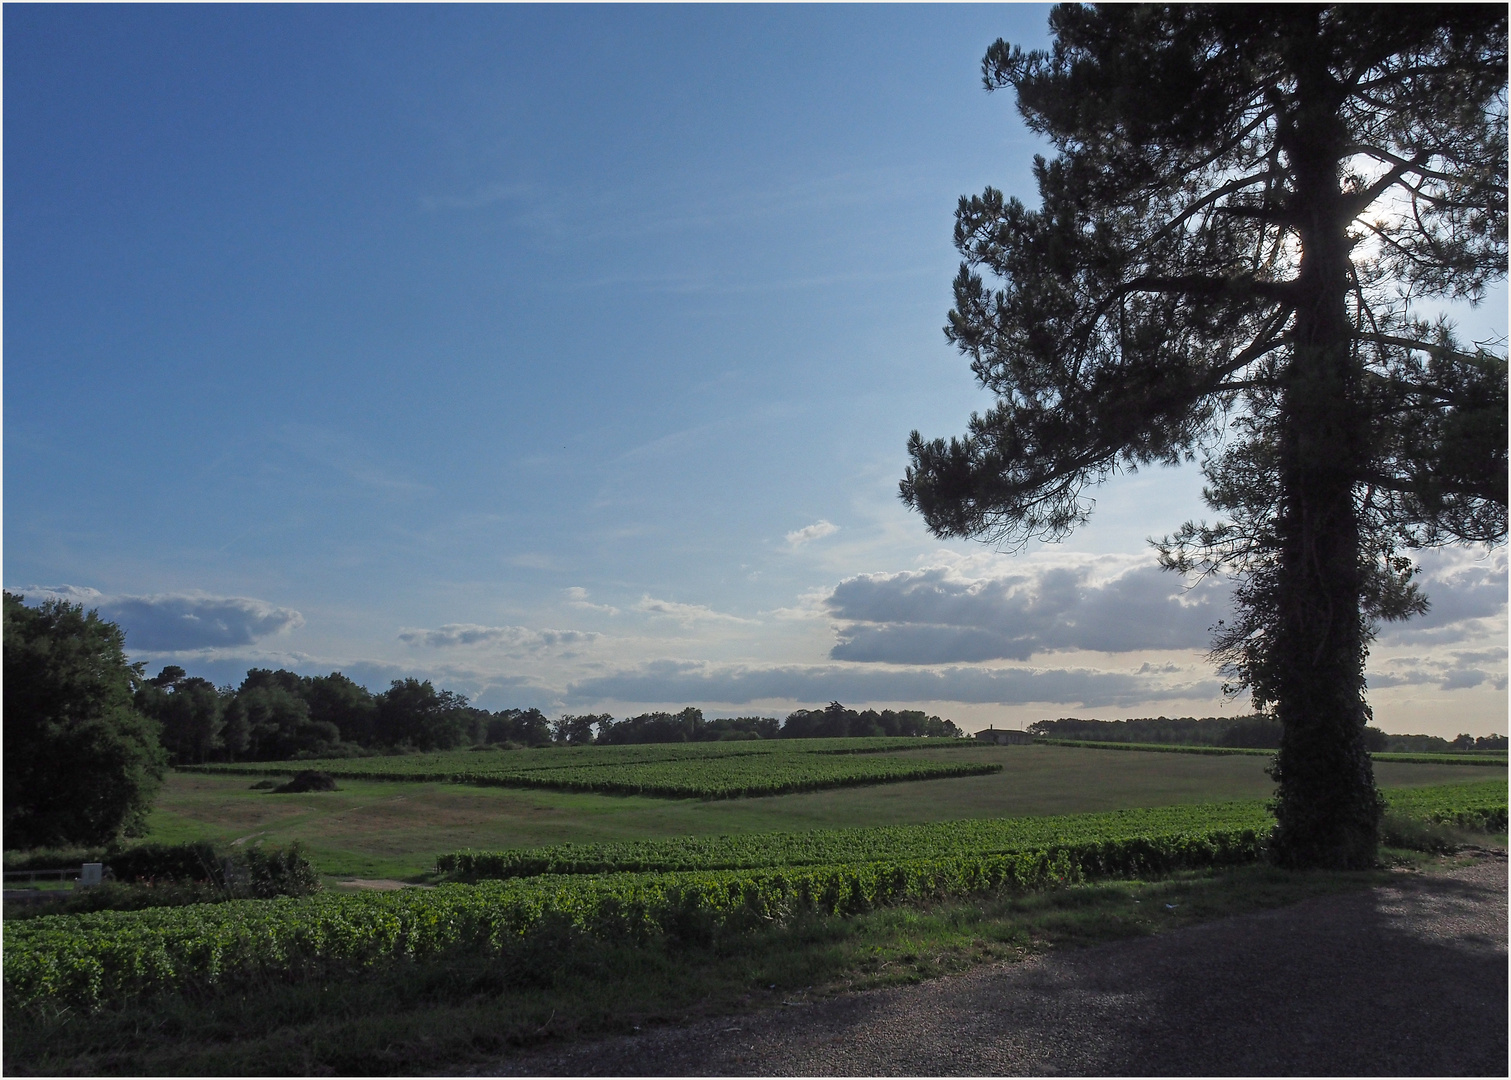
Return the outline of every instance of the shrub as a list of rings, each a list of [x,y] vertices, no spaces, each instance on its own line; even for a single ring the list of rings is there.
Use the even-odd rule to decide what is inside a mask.
[[[194,842],[174,845],[152,843],[139,845],[111,854],[105,862],[117,882],[169,881],[184,882],[207,882],[218,886],[224,883],[221,860],[209,842]]]

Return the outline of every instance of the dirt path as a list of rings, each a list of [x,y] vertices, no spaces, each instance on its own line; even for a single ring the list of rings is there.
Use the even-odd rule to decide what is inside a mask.
[[[1231,918],[1152,937],[1046,956],[909,987],[864,993],[744,1017],[722,1018],[507,1059],[491,1075],[1488,1075],[1507,1075],[1507,861],[1487,855],[1464,867],[1434,875],[1402,875],[1399,884],[1308,901],[1290,908]]]

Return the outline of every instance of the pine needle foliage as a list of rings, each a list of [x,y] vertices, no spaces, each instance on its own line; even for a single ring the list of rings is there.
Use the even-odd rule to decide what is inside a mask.
[[[1426,611],[1410,549],[1446,543],[1503,543],[1507,529],[1507,366],[1504,342],[1461,342],[1432,306],[1451,299],[1477,300],[1506,273],[1507,25],[1503,6],[1061,5],[1051,13],[1052,49],[1033,53],[998,40],[983,60],[987,89],[1013,89],[1026,124],[1054,146],[1054,158],[1035,158],[1039,210],[992,189],[959,201],[954,240],[963,257],[946,332],[996,401],[961,438],[925,440],[914,431],[901,496],[939,537],[975,537],[1006,545],[1064,536],[1089,516],[1088,490],[1123,470],[1201,460],[1215,522],[1188,522],[1159,545],[1165,566],[1184,573],[1228,573],[1237,579],[1235,617],[1217,627],[1212,651],[1230,685],[1281,720],[1274,857],[1287,866],[1365,867],[1375,860],[1381,807],[1365,745],[1364,661],[1376,623]]]

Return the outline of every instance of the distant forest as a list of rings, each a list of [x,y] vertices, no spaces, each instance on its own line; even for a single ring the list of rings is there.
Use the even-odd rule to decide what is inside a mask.
[[[393,681],[388,690],[375,694],[338,672],[325,676],[302,676],[286,670],[251,669],[239,688],[218,687],[173,665],[141,684],[134,697],[137,709],[162,723],[162,743],[178,765],[215,761],[278,760],[446,750],[483,745],[530,747],[554,745],[594,745],[890,735],[958,738],[965,734],[953,722],[915,710],[855,711],[835,702],[822,709],[793,711],[787,718],[745,717],[707,720],[697,707],[674,713],[654,712],[618,720],[609,714],[565,715],[551,721],[537,708],[490,711],[471,706],[467,697],[412,677]]]
[[[1112,721],[1066,718],[1038,721],[1026,729],[1036,737],[1093,741],[1163,744],[1201,745],[1269,749],[1278,748],[1281,729],[1279,720],[1260,714],[1233,717],[1179,718],[1156,717]],[[1455,752],[1507,750],[1508,738],[1497,735],[1476,738],[1462,733],[1452,740],[1426,735],[1392,735],[1370,725],[1365,729],[1366,745],[1371,752]]]
[[[648,713],[621,719],[608,714],[563,715],[551,720],[537,708],[490,711],[472,706],[465,696],[412,677],[393,681],[388,689],[375,694],[337,671],[325,676],[303,676],[286,670],[252,669],[238,688],[218,687],[173,665],[140,684],[135,696],[136,709],[160,722],[162,743],[175,763],[284,760],[446,750],[485,745],[508,747],[604,745],[863,736],[919,736],[958,738],[965,734],[954,722],[916,710],[852,710],[835,701],[821,709],[798,709],[783,719],[758,716],[706,719],[698,708]],[[1027,731],[1038,737],[1082,740],[1269,748],[1278,747],[1280,723],[1262,714],[1236,717],[1178,718],[1157,717],[1112,721],[1067,718],[1037,721]],[[1507,749],[1506,737],[1444,739],[1426,735],[1391,735],[1371,726],[1365,733],[1371,751],[1445,752]]]

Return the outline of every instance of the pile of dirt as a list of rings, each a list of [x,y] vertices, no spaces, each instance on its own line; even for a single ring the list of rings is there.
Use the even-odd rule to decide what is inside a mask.
[[[292,780],[273,789],[275,793],[296,793],[338,790],[333,776],[327,772],[310,770],[297,773]]]

